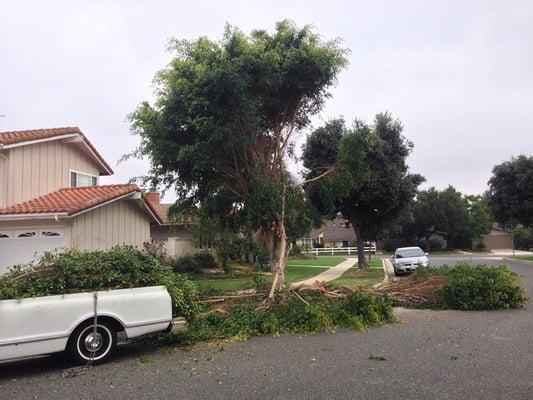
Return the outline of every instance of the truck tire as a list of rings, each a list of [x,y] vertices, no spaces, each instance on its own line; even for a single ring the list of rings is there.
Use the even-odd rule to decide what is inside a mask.
[[[66,354],[68,358],[73,364],[78,365],[86,364],[90,362],[94,365],[104,363],[112,357],[117,347],[117,334],[114,324],[106,320],[102,321],[98,321],[96,329],[96,337],[94,334],[94,325],[92,320],[83,323],[76,328],[72,333],[69,338],[66,349]]]

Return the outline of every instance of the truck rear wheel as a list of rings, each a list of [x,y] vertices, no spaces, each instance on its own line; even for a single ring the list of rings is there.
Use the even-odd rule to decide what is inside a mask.
[[[95,333],[93,321],[87,321],[76,328],[71,335],[67,344],[66,353],[70,361],[77,365],[88,364],[92,359],[92,364],[100,364],[105,362],[110,359],[116,350],[117,342],[117,337],[116,330],[113,324],[107,321],[98,321]]]

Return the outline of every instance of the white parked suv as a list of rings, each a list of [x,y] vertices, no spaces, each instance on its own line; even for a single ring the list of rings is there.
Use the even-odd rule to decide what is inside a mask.
[[[391,256],[393,262],[394,270],[395,274],[403,273],[412,272],[420,265],[424,267],[428,265],[428,253],[426,253],[419,247],[404,247],[396,249],[396,250],[393,256]]]

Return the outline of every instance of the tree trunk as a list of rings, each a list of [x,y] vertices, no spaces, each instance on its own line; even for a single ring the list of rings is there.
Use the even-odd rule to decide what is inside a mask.
[[[431,232],[430,234],[426,234],[425,237],[426,250],[425,251],[429,253],[430,251],[430,242]]]
[[[364,240],[362,236],[361,231],[359,224],[353,221],[351,221],[356,237],[357,244],[358,262],[359,269],[362,270],[366,269],[368,267],[366,261],[364,251]]]
[[[273,299],[274,295],[282,289],[284,285],[284,272],[286,257],[286,251],[287,245],[286,234],[283,222],[278,222],[276,232],[276,260],[275,269],[273,272],[273,281],[269,295],[268,299]]]

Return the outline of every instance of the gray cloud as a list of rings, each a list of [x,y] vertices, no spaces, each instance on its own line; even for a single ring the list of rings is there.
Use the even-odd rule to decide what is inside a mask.
[[[141,100],[151,99],[151,79],[171,58],[164,50],[168,38],[219,37],[226,21],[246,31],[255,28],[272,28],[275,21],[288,17],[301,25],[312,22],[325,38],[340,37],[351,51],[349,68],[343,72],[323,113],[313,121],[316,127],[326,119],[340,115],[349,120],[355,117],[371,120],[376,111],[389,111],[404,122],[406,136],[416,144],[409,162],[412,170],[424,174],[429,184],[441,188],[450,184],[467,193],[483,192],[493,165],[520,153],[531,154],[533,147],[532,123],[533,85],[533,3],[525,1],[397,1],[381,2],[321,1],[263,2],[241,1],[206,1],[199,3],[169,1],[147,2],[106,1],[74,2],[70,1],[34,2],[21,1],[2,4],[0,16],[0,112],[0,130],[9,130],[74,125],[80,126],[106,158],[114,165],[122,154],[136,147],[138,139],[130,135],[126,117]],[[115,168],[117,174],[107,181],[123,181],[146,172],[147,162],[129,161]]]

